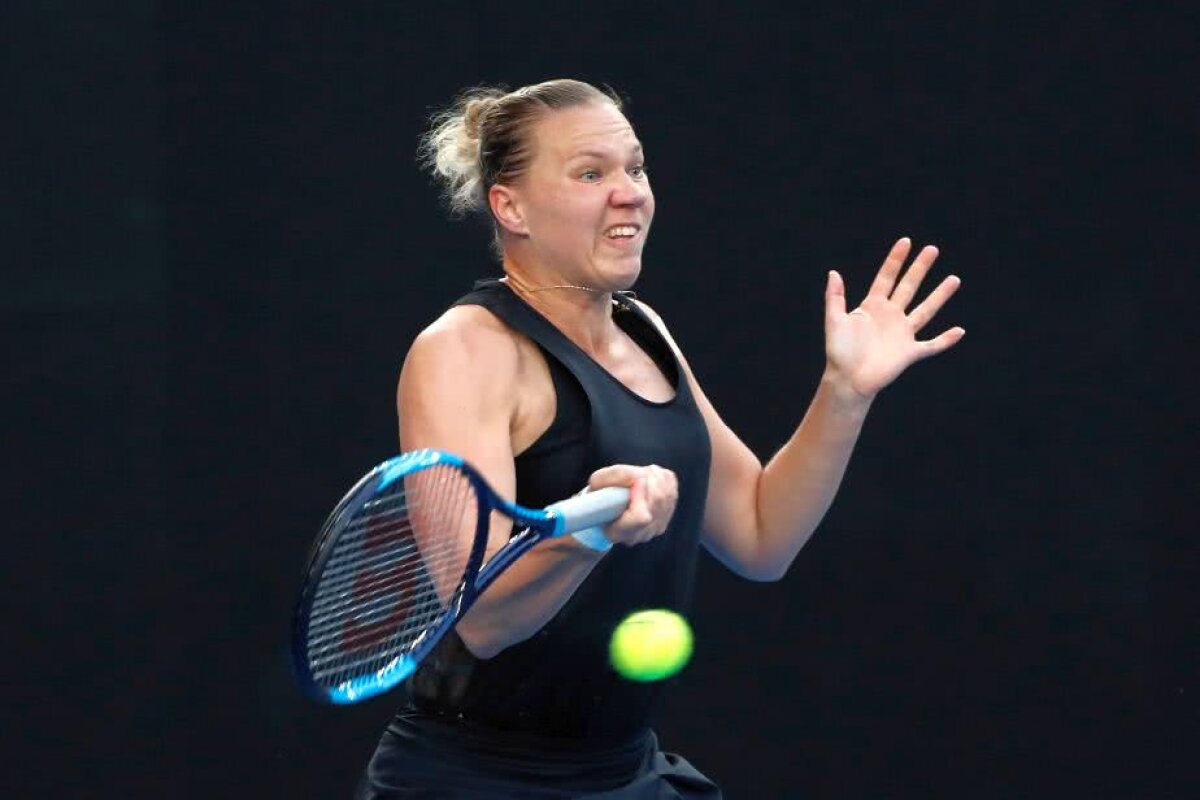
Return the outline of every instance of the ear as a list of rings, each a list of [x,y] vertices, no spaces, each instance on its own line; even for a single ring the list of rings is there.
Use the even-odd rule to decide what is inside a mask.
[[[518,194],[512,188],[495,183],[488,192],[488,202],[494,217],[506,232],[524,236],[529,234]]]

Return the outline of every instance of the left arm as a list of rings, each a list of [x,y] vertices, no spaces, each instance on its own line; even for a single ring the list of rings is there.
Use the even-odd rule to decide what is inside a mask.
[[[917,341],[915,336],[957,289],[960,280],[948,276],[925,300],[907,312],[921,282],[939,252],[933,247],[925,247],[900,279],[901,269],[912,246],[908,239],[901,239],[893,246],[862,304],[851,313],[846,313],[843,281],[836,272],[829,273],[825,302],[826,368],[814,397],[796,432],[765,466],[722,420],[703,392],[681,353],[675,348],[707,426],[712,444],[712,464],[704,523],[704,545],[734,572],[754,580],[777,580],[783,576],[800,549],[813,533],[833,501],[874,396],[915,361],[943,351],[962,339],[963,328],[953,327],[929,341]]]

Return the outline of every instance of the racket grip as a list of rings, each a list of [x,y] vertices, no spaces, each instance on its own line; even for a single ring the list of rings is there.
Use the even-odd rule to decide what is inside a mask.
[[[622,487],[606,487],[593,491],[589,491],[550,505],[544,510],[556,513],[563,522],[556,535],[561,535],[605,524],[614,520],[624,512],[629,502],[629,489]]]

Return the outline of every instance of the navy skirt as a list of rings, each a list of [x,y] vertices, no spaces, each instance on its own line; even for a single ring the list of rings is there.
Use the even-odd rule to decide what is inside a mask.
[[[661,751],[651,730],[623,743],[603,748],[583,748],[573,743],[492,731],[413,713],[401,713],[387,728],[363,775],[355,796],[357,800],[678,800],[722,800],[720,789],[681,757]]]

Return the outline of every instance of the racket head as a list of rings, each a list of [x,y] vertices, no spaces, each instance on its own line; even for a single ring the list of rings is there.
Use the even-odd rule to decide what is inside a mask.
[[[293,620],[292,651],[299,682],[313,698],[333,704],[355,703],[390,690],[406,679],[458,618],[467,587],[472,585],[485,553],[492,493],[481,477],[458,457],[434,449],[401,455],[375,466],[352,487],[329,515],[313,546]]]

